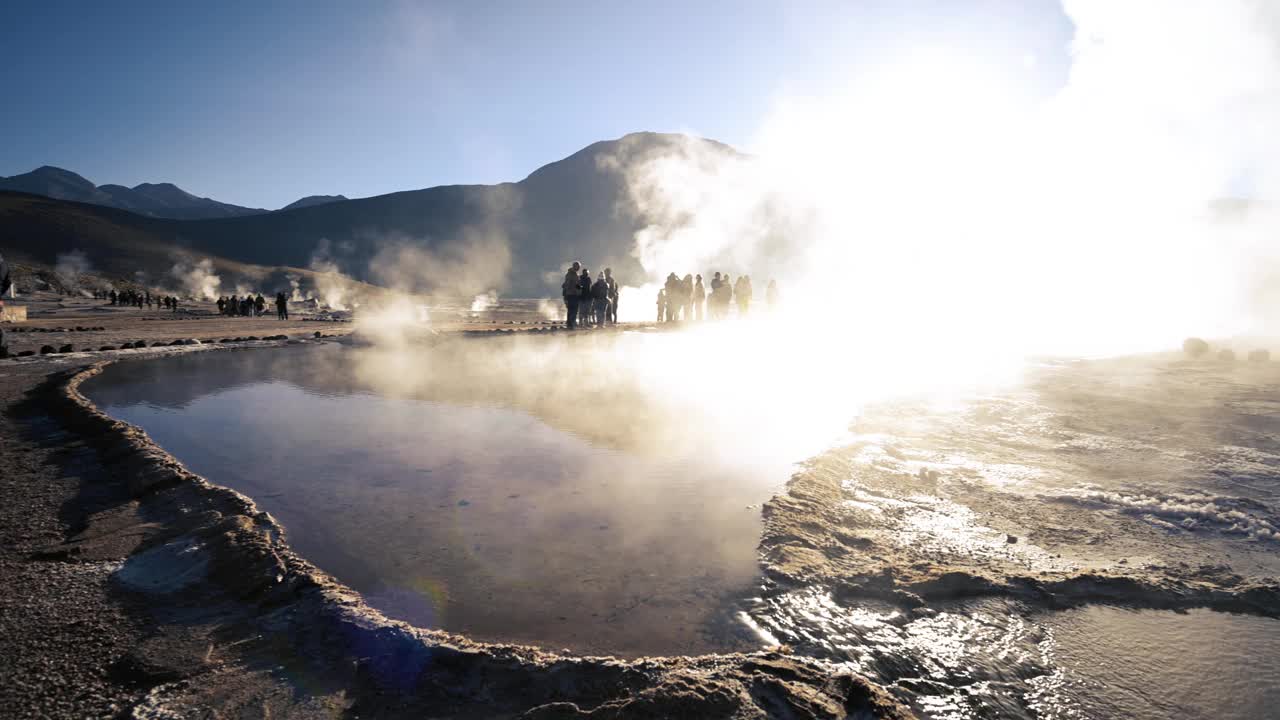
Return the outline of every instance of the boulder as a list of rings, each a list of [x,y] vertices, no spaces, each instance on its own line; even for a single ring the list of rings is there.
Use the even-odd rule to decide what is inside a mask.
[[[40,355],[55,353],[57,349],[50,345],[43,345],[40,349]]]
[[[99,348],[100,351],[109,351],[116,350],[116,346],[106,345]]]
[[[1185,353],[1193,358],[1202,356],[1208,352],[1210,348],[1208,343],[1202,339],[1193,337],[1184,340],[1182,348]]]
[[[16,354],[20,357],[24,357],[33,356],[35,353],[35,351],[29,350],[23,350]]]
[[[69,353],[74,352],[74,347],[70,344],[65,344],[60,346],[58,350],[59,353]]]

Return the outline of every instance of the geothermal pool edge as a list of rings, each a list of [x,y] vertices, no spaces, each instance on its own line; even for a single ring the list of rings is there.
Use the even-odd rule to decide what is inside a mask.
[[[346,709],[367,716],[393,715],[495,717],[843,717],[856,714],[895,718],[912,715],[880,687],[827,663],[778,652],[623,660],[558,653],[527,646],[476,643],[448,632],[425,630],[387,619],[350,590],[292,551],[276,521],[246,496],[192,474],[138,428],[107,416],[79,392],[79,386],[114,361],[106,360],[28,377],[27,402],[11,404],[5,422],[35,422],[42,412],[68,432],[62,446],[87,445],[104,476],[96,488],[83,481],[76,495],[98,497],[95,503],[69,498],[62,504],[63,538],[22,559],[62,567],[88,565],[107,572],[108,597],[136,621],[140,631],[112,670],[142,695],[131,711],[136,718],[184,715],[199,708],[252,708],[325,715]]]

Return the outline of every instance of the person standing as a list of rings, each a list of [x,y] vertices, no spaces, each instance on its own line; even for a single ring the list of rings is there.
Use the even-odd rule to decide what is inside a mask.
[[[284,292],[278,292],[276,298],[277,316],[279,320],[288,320],[288,299]]]
[[[779,298],[776,279],[770,279],[766,289],[766,300],[768,305],[771,310],[776,308]]]
[[[666,292],[665,288],[660,288],[657,297],[657,322],[660,323],[664,322],[666,311]]]
[[[261,317],[265,310],[265,300],[259,291],[254,301],[255,317]]]
[[[566,327],[573,330],[576,326],[580,294],[578,286],[578,276],[581,266],[578,261],[574,261],[566,272],[562,285],[562,295],[566,308]]]
[[[608,315],[609,293],[609,286],[605,276],[601,274],[592,285],[592,299],[595,324],[599,327],[603,327],[607,320]]]
[[[740,316],[747,316],[753,292],[749,276],[745,275],[740,277],[735,288],[735,292]]]
[[[611,268],[606,267],[604,273],[609,289],[608,302],[609,300],[608,315],[608,321],[614,325],[618,323],[617,314],[619,295],[617,283],[613,277]]]
[[[692,299],[694,320],[705,320],[705,306],[706,290],[704,286],[702,275],[696,275]]]
[[[591,289],[592,281],[588,269],[584,267],[581,272],[578,282],[579,294],[579,323],[587,326],[591,326],[592,304]]]
[[[712,319],[720,319],[719,306],[722,296],[722,291],[723,281],[721,277],[721,273],[717,271],[713,275],[710,285],[711,289],[708,305]]]

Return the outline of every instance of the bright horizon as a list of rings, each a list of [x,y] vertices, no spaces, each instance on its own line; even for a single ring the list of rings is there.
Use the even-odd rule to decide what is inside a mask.
[[[193,194],[248,207],[278,208],[310,194],[362,197],[439,185],[511,182],[595,142],[642,131],[690,133],[753,152],[759,129],[783,102],[835,96],[865,69],[919,55],[961,56],[995,70],[1028,101],[1049,96],[1065,83],[1073,27],[1059,3],[919,0],[896,3],[878,1],[857,3],[699,3],[695,9],[671,2],[637,8],[626,4],[460,7],[439,3],[393,3],[370,8],[339,3],[232,4],[203,8],[154,2],[107,6],[60,3],[27,3],[0,31],[0,49],[10,101],[0,115],[0,175],[10,176],[50,164],[81,174],[97,185],[172,182]]]

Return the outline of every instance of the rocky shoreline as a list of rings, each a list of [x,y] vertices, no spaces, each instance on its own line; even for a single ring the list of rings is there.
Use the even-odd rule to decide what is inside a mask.
[[[56,364],[38,358],[6,363],[0,390],[7,411],[0,423],[0,462],[4,462],[6,497],[2,566],[12,579],[3,607],[3,636],[22,658],[4,666],[0,704],[24,717],[124,716],[158,718],[239,714],[301,717],[344,713],[367,717],[493,717],[904,718],[912,715],[881,688],[824,662],[789,655],[784,648],[760,653],[624,660],[573,656],[524,646],[483,644],[389,620],[365,605],[361,598],[291,551],[280,526],[246,497],[188,472],[136,427],[111,419],[78,393],[79,385],[111,362],[65,356]]]
[[[995,554],[940,554],[924,549],[889,544],[878,512],[863,511],[851,488],[884,486],[892,483],[908,486],[918,480],[910,475],[874,479],[862,477],[872,471],[856,462],[859,447],[830,450],[792,478],[785,490],[764,505],[765,528],[761,542],[762,562],[771,594],[779,594],[795,588],[826,588],[843,603],[888,603],[907,611],[924,606],[985,597],[1011,598],[1045,609],[1061,609],[1094,602],[1138,609],[1186,610],[1199,608],[1280,618],[1280,583],[1274,578],[1244,578],[1219,565],[1201,566],[1182,564],[1088,567],[1063,562],[1045,569],[1022,563],[1018,557]],[[1018,546],[1018,536],[1007,535],[1011,547]]]

